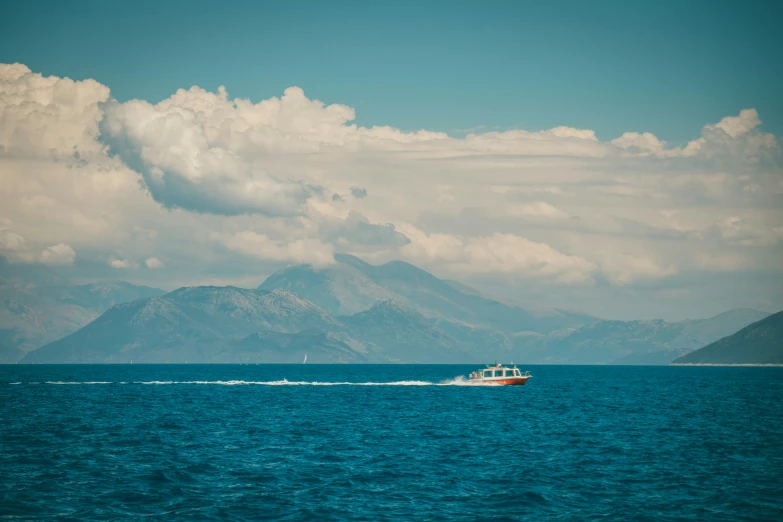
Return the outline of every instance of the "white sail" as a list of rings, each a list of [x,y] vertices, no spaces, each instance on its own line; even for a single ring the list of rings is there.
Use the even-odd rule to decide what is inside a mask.
[[[307,360],[307,354],[305,354],[304,359],[302,364],[305,364]]]

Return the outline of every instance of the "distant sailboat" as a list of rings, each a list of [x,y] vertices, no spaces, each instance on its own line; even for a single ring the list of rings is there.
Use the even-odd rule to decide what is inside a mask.
[[[307,360],[307,354],[305,354],[304,359],[302,364],[305,364]]]

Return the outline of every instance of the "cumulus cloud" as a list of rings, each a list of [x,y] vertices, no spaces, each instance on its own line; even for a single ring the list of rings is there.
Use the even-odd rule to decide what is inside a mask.
[[[559,126],[541,130],[475,131],[461,138],[424,130],[409,133],[388,126],[360,127],[350,106],[311,100],[296,86],[261,102],[231,98],[225,90],[182,89],[160,103],[112,101],[108,87],[92,80],[45,77],[16,64],[0,66],[0,250],[22,260],[67,263],[68,248],[80,252],[69,262],[98,261],[107,269],[146,266],[145,277],[167,277],[170,273],[198,279],[201,270],[238,271],[248,276],[281,263],[330,264],[334,251],[348,251],[373,260],[404,259],[455,277],[536,281],[560,285],[588,285],[594,281],[624,287],[693,271],[772,270],[781,253],[783,178],[778,137],[762,131],[761,116],[751,108],[695,129],[693,141],[677,148],[641,128],[601,142],[592,130]]]
[[[137,266],[134,262],[124,259],[110,259],[108,263],[112,268],[121,269],[125,269],[134,268]]]
[[[36,156],[68,156],[98,153],[102,148],[96,141],[99,123],[103,117],[101,106],[109,97],[109,88],[93,80],[75,81],[67,78],[47,77],[32,72],[26,65],[18,64],[0,64],[0,152],[7,155]]]
[[[148,268],[153,269],[162,268],[165,264],[156,257],[151,257],[145,260],[145,264]]]
[[[534,242],[522,237],[509,234],[496,234],[491,236],[470,239],[465,246],[465,264],[459,265],[465,272],[480,273],[498,273],[518,275],[529,278],[539,277],[567,284],[584,284],[593,282],[591,274],[596,268],[594,264],[580,257],[564,254],[543,243]]]
[[[62,243],[48,247],[41,253],[41,260],[44,264],[53,265],[69,265],[73,264],[76,256],[74,249],[63,243]]]
[[[627,132],[618,138],[614,139],[611,143],[616,146],[636,153],[648,154],[658,154],[663,152],[666,144],[654,135],[648,132],[641,133],[635,132]]]
[[[708,124],[703,127],[701,137],[688,143],[683,149],[674,152],[686,156],[703,156],[708,158],[723,157],[753,161],[757,161],[762,157],[780,153],[780,146],[777,138],[773,135],[755,130],[761,123],[757,111],[753,109],[744,109],[736,116],[729,116],[725,117],[715,124]]]
[[[473,237],[461,238],[446,234],[426,234],[409,225],[404,229],[412,242],[404,247],[408,256],[424,263],[440,262],[445,265],[447,270],[460,275],[476,275],[499,274],[526,279],[539,278],[561,284],[589,284],[593,282],[592,274],[597,268],[594,264],[580,257],[561,253],[545,243],[534,242],[518,235],[497,233],[484,237]]]
[[[21,236],[7,229],[0,229],[0,251],[12,251],[16,252],[25,249],[26,246],[24,237]]]
[[[402,233],[396,230],[395,224],[389,223],[371,223],[367,217],[351,209],[345,219],[329,219],[324,216],[319,224],[321,232],[330,241],[340,246],[342,250],[349,249],[353,247],[362,246],[396,248],[407,244],[411,241]]]
[[[713,127],[723,131],[731,137],[735,138],[747,133],[762,123],[755,109],[745,109],[740,112],[738,116],[729,116],[725,117]],[[707,125],[704,129],[712,129],[713,126]]]
[[[216,133],[220,130],[209,127],[209,117],[215,113],[194,112],[199,99],[193,100],[183,91],[155,106],[146,102],[136,100],[122,104],[112,104],[107,108],[104,126],[112,150],[143,175],[145,184],[154,198],[165,206],[201,212],[230,215],[249,213],[259,213],[269,215],[295,215],[301,213],[301,207],[314,190],[298,180],[282,179],[267,171],[262,160],[255,154],[242,154],[246,145],[240,140],[225,142]],[[227,104],[223,90],[216,100]]]

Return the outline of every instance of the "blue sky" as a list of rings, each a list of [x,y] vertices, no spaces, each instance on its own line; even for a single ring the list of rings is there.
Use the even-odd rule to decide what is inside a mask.
[[[752,106],[758,110],[765,130],[780,136],[783,126],[783,84],[783,31],[779,30],[783,4],[779,2],[339,2],[45,2],[5,2],[0,29],[0,62],[21,62],[42,74],[95,79],[111,87],[113,96],[122,101],[134,98],[156,101],[167,97],[178,88],[198,85],[211,91],[224,84],[231,95],[256,101],[278,95],[292,84],[303,88],[309,97],[354,107],[359,125],[389,125],[406,130],[425,128],[453,133],[476,127],[539,130],[559,125],[593,129],[600,139],[611,139],[627,131],[648,131],[676,145],[696,137],[703,124]]]

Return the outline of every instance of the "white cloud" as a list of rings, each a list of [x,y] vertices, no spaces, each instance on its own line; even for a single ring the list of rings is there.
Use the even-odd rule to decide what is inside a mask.
[[[151,257],[147,259],[146,258],[145,264],[148,268],[153,269],[162,268],[165,264],[156,257]]]
[[[112,268],[121,269],[128,269],[137,267],[136,263],[135,263],[125,259],[110,259],[108,263]]]
[[[618,147],[640,153],[650,153],[655,154],[663,152],[666,144],[654,135],[648,132],[641,133],[635,132],[627,132],[618,138],[614,139],[611,143]]]
[[[98,133],[98,125],[103,116],[99,104],[107,100],[109,96],[109,89],[94,80],[74,81],[67,78],[47,77],[32,72],[22,64],[0,64],[0,150],[7,154],[35,156],[71,156],[77,152],[81,155],[96,153],[102,148],[94,139]]]
[[[277,261],[310,264],[314,266],[325,266],[334,263],[334,247],[317,239],[299,239],[291,241],[273,240],[265,234],[260,234],[253,231],[243,231],[231,235],[227,234],[213,233],[212,239],[221,243],[227,248],[249,256],[268,261]]]
[[[543,243],[537,243],[521,237],[509,234],[494,234],[488,237],[472,238],[465,246],[465,264],[460,265],[461,271],[472,273],[495,273],[516,275],[529,278],[542,278],[565,284],[584,284],[593,282],[591,274],[596,268],[594,264],[580,257],[564,254]]]
[[[762,123],[755,109],[745,109],[740,112],[738,116],[730,116],[724,117],[721,121],[714,125],[714,127],[722,130],[731,137],[735,138],[747,133]],[[704,128],[709,129],[713,127],[709,125]]]
[[[780,152],[780,146],[776,137],[771,134],[754,131],[761,123],[756,109],[744,109],[736,116],[727,116],[714,125],[708,124],[703,127],[701,137],[688,143],[684,149],[676,149],[671,151],[671,155],[681,154],[685,156],[726,157],[756,161],[763,156]]]
[[[58,244],[47,248],[41,253],[41,260],[44,264],[53,265],[70,265],[74,263],[76,255],[74,249],[63,243]]]
[[[111,138],[112,150],[118,152],[123,159],[139,169],[152,196],[167,207],[177,207],[195,211],[229,215],[248,213],[260,213],[270,215],[294,215],[302,213],[302,206],[312,191],[304,184],[295,180],[280,179],[267,171],[257,152],[243,155],[243,151],[248,145],[238,138],[230,143],[223,143],[217,129],[208,128],[208,115],[175,105],[169,99],[155,106],[145,102],[135,100],[124,104],[113,104],[107,111],[105,125]]]
[[[372,260],[405,259],[440,273],[507,281],[513,279],[582,286],[598,278],[623,287],[693,272],[772,270],[781,253],[783,185],[778,137],[763,132],[757,111],[749,109],[694,130],[695,138],[684,147],[673,147],[649,132],[628,132],[610,141],[600,141],[592,130],[560,126],[536,131],[473,132],[462,139],[431,131],[404,132],[387,126],[363,127],[354,124],[354,109],[310,99],[297,87],[259,103],[231,98],[223,88],[213,94],[197,87],[179,91],[156,105],[141,100],[112,102],[108,88],[92,80],[76,81],[39,75],[19,65],[0,65],[0,250],[29,263],[54,258],[60,243],[80,253],[73,270],[99,260],[109,273],[111,266],[131,268],[165,258],[165,264],[144,272],[144,277],[216,280],[248,278],[283,263],[331,264],[334,251],[349,251]]]
[[[427,234],[408,225],[400,227],[412,241],[402,249],[407,257],[424,264],[439,263],[441,269],[462,275],[491,274],[524,278],[540,278],[560,284],[588,284],[593,282],[592,273],[597,269],[594,264],[578,256],[567,255],[554,249],[546,244],[532,241],[516,235],[496,233],[486,237],[475,237],[461,238],[446,234]]]
[[[627,285],[639,281],[658,279],[676,274],[678,269],[673,265],[665,266],[661,266],[653,259],[625,254],[616,254],[614,255],[607,255],[600,263],[602,272],[607,279],[614,284],[619,285]]]
[[[570,215],[560,209],[546,202],[541,201],[537,201],[531,203],[512,205],[506,209],[505,214],[510,217],[536,218],[553,219],[567,219]]]
[[[23,250],[26,246],[24,237],[21,236],[7,229],[0,229],[0,251],[14,251],[14,252]]]
[[[464,254],[464,242],[452,234],[434,233],[428,234],[408,223],[402,223],[397,226],[411,241],[400,249],[405,258],[427,263],[434,262],[455,262],[462,259]]]
[[[714,228],[721,238],[738,245],[750,247],[769,246],[774,246],[783,242],[783,223],[776,225],[767,225],[750,220],[741,218],[737,216],[731,216],[714,224]]]

